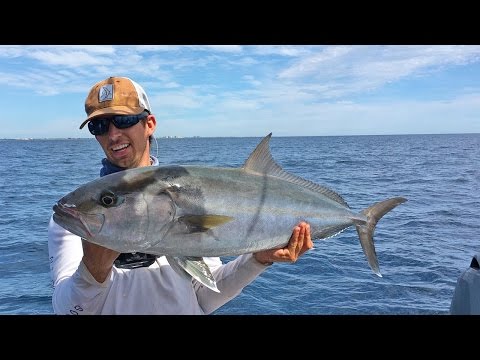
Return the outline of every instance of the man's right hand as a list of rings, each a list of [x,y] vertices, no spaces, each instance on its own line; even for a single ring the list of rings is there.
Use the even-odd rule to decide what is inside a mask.
[[[82,260],[89,271],[98,283],[103,283],[109,274],[113,266],[114,261],[120,254],[119,252],[94,244],[82,239],[83,253],[83,258]]]

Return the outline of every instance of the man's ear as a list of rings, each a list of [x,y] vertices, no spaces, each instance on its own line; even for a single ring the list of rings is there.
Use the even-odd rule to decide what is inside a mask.
[[[148,136],[154,135],[153,134],[156,128],[156,120],[154,115],[148,115],[146,122],[146,126],[148,131]]]

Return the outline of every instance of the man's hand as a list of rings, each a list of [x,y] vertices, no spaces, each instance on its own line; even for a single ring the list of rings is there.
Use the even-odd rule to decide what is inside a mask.
[[[114,261],[120,254],[119,252],[94,244],[82,239],[83,252],[84,254],[83,259],[82,259],[85,265],[91,274],[99,283],[103,283],[109,274],[113,266]]]
[[[295,262],[306,251],[313,248],[313,243],[311,239],[310,225],[304,222],[302,222],[294,228],[288,244],[284,248],[267,250],[261,251],[253,254],[254,258],[262,264],[267,264],[275,262]]]

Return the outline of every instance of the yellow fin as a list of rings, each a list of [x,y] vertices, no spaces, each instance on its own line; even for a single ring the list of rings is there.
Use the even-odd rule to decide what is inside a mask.
[[[206,231],[215,227],[226,223],[234,219],[233,217],[221,215],[187,215],[182,217],[178,220],[188,225],[188,226],[192,228],[192,232],[198,232]]]

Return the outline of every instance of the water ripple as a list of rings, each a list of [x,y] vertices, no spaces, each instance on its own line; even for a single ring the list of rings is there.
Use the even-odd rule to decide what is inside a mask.
[[[271,137],[271,148],[274,159],[286,170],[329,187],[340,194],[355,211],[360,211],[378,201],[395,196],[404,196],[409,200],[381,219],[375,233],[375,242],[382,278],[372,273],[362,251],[355,229],[348,229],[336,237],[316,242],[313,250],[306,253],[296,264],[275,264],[242,291],[240,295],[218,310],[215,314],[447,314],[457,278],[480,248],[478,220],[480,216],[480,134],[459,135],[361,136],[327,137]],[[0,141],[0,227],[0,314],[47,314],[52,312],[46,231],[53,204],[63,195],[84,183],[98,177],[102,152],[94,139],[64,139],[66,140]],[[213,166],[240,167],[261,138],[185,138],[181,139],[159,139],[158,156],[161,164],[195,164]]]

